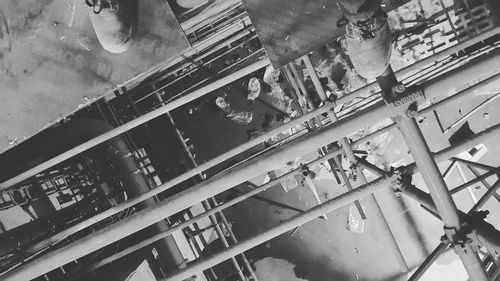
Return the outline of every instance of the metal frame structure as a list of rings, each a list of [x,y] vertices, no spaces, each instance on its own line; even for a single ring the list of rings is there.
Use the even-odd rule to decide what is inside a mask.
[[[383,76],[378,79],[378,84],[371,84],[334,102],[329,101],[307,56],[302,58],[310,74],[317,92],[324,103],[322,107],[312,110],[282,126],[254,139],[207,162],[199,165],[193,160],[193,169],[153,189],[75,225],[23,250],[28,257],[42,250],[50,249],[43,257],[30,259],[2,275],[2,280],[29,280],[123,238],[198,203],[207,200],[205,212],[85,268],[87,272],[95,269],[165,237],[204,218],[210,218],[221,238],[225,239],[215,215],[220,215],[221,222],[229,229],[221,211],[300,173],[302,169],[296,169],[230,201],[219,204],[212,197],[245,181],[262,174],[296,156],[304,155],[320,148],[324,154],[309,164],[321,163],[339,154],[345,154],[360,179],[360,185],[335,198],[330,199],[251,238],[239,242],[231,235],[232,245],[223,240],[226,249],[210,257],[201,259],[167,276],[164,280],[183,280],[228,259],[233,259],[234,266],[240,270],[235,257],[256,246],[336,209],[367,196],[371,202],[370,214],[376,214],[378,226],[383,228],[393,253],[403,272],[409,270],[373,195],[378,189],[389,188],[402,193],[417,201],[440,218],[444,224],[444,239],[409,280],[418,280],[429,266],[447,247],[451,246],[462,260],[471,281],[491,280],[478,254],[483,247],[487,249],[492,260],[497,260],[497,255],[500,251],[500,232],[484,220],[477,211],[494,195],[500,186],[499,181],[491,186],[484,184],[489,189],[467,214],[457,210],[449,191],[435,162],[449,159],[500,132],[500,124],[492,127],[459,144],[436,153],[431,152],[415,120],[417,113],[425,113],[460,98],[497,80],[499,73],[491,73],[492,67],[500,65],[500,54],[495,50],[459,68],[453,69],[443,75],[418,85],[428,99],[438,97],[459,77],[466,77],[471,81],[480,81],[426,108],[417,108],[414,103],[403,103],[403,108],[394,108],[394,100],[400,100],[414,93],[402,86],[397,79],[471,45],[498,33],[498,28],[484,35],[468,40],[395,74],[390,67]],[[67,245],[59,247],[55,245],[68,237],[112,215],[119,213],[186,180],[200,175],[208,169],[286,130],[313,119],[317,120],[317,129],[287,142],[270,151],[247,161],[143,210]],[[270,61],[263,59],[163,106],[84,143],[19,175],[0,184],[0,190],[8,189],[82,152],[149,121],[268,65]],[[352,146],[396,127],[403,136],[416,162],[390,171],[384,171],[358,159],[353,151]],[[348,102],[381,88],[384,102],[376,100],[366,108],[355,113],[339,118],[334,110],[335,105]],[[385,118],[392,118],[396,123],[352,143],[345,137],[361,128]],[[457,159],[470,167],[472,171],[476,168],[488,169],[485,175],[473,171],[477,178],[455,189],[459,191],[490,176],[499,176],[499,168],[486,166]],[[421,173],[430,192],[426,193],[411,185],[411,176],[417,172]],[[371,182],[366,180],[363,169],[369,169],[381,177]],[[325,149],[329,144],[339,141],[341,149],[330,151]],[[325,125],[317,117],[325,112],[331,121]],[[257,280],[247,260],[243,265]],[[301,80],[296,80],[299,92]]]

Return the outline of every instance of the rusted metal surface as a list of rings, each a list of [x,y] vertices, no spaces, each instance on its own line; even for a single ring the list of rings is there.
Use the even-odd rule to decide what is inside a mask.
[[[0,106],[0,127],[2,134],[0,141],[0,151],[4,151],[72,112],[109,92],[117,85],[122,84],[162,63],[178,56],[190,47],[169,6],[163,0],[139,0],[138,25],[135,41],[129,50],[121,54],[113,54],[104,50],[98,42],[88,16],[90,9],[83,0],[8,0],[0,2],[0,85],[2,92],[2,102]]]

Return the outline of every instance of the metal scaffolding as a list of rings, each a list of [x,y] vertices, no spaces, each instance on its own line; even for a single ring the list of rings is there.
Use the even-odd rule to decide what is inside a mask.
[[[500,233],[490,224],[486,222],[479,211],[491,197],[496,196],[500,182],[490,185],[484,180],[491,176],[499,176],[499,168],[460,159],[452,159],[468,166],[476,178],[450,191],[446,185],[436,163],[451,158],[498,133],[500,125],[492,127],[459,144],[454,145],[437,153],[431,152],[415,119],[418,113],[423,114],[454,101],[496,81],[499,74],[490,70],[500,64],[500,56],[497,50],[462,67],[454,69],[442,76],[425,82],[415,87],[406,87],[398,81],[390,66],[378,80],[378,85],[372,84],[335,102],[329,100],[307,55],[302,57],[323,106],[308,112],[286,124],[225,153],[205,163],[198,165],[183,142],[184,148],[193,162],[193,169],[155,188],[26,248],[23,253],[29,255],[51,246],[67,237],[100,221],[135,205],[205,171],[210,168],[296,125],[315,119],[318,125],[317,129],[283,144],[270,151],[199,183],[135,214],[66,245],[50,250],[41,258],[32,259],[0,276],[4,280],[28,280],[42,275],[60,266],[84,256],[199,203],[204,201],[205,212],[90,265],[84,268],[80,273],[89,272],[164,238],[205,218],[209,218],[226,249],[207,258],[199,259],[188,266],[170,274],[163,280],[185,280],[194,274],[210,268],[226,260],[231,260],[242,281],[246,279],[236,257],[242,257],[244,267],[253,280],[257,278],[244,252],[301,225],[348,204],[367,197],[370,207],[367,212],[375,217],[376,223],[384,231],[386,242],[403,272],[409,271],[403,255],[373,194],[378,190],[388,188],[414,199],[443,221],[444,233],[442,241],[409,280],[418,280],[441,253],[449,247],[460,257],[469,276],[472,281],[490,280],[491,273],[486,270],[478,253],[485,247],[491,260],[497,260],[500,252]],[[301,167],[289,172],[240,196],[219,205],[213,197],[257,176],[261,175],[295,157],[304,155],[318,149],[324,154],[306,165],[312,165],[324,162],[341,154],[345,154],[358,177],[359,186],[352,187],[344,175],[343,179],[350,190],[339,196],[328,200],[263,232],[243,241],[237,241],[221,211],[302,172]],[[8,189],[57,164],[159,116],[165,114],[178,107],[268,65],[269,61],[264,59],[217,81],[82,144],[11,179],[0,184],[0,189]],[[379,134],[397,128],[401,133],[413,156],[415,163],[385,171],[356,156],[352,147]],[[334,109],[336,104],[348,102],[376,88],[382,89],[382,101],[376,101],[367,108],[340,119]],[[466,214],[458,210],[451,195],[481,181],[488,190]],[[351,143],[346,136],[361,128],[390,117],[395,123]],[[418,103],[423,99],[438,98],[461,76],[470,81],[479,81],[427,107]],[[411,184],[412,175],[417,172],[421,174],[429,191],[429,195]],[[296,79],[297,91],[304,91],[304,87],[293,65],[286,71]],[[368,169],[380,177],[368,183],[363,169]],[[420,64],[425,65],[453,52],[444,51]],[[317,116],[328,113],[330,123],[325,125]],[[342,148],[327,150],[328,145],[338,141]],[[467,47],[478,38],[463,42],[456,46]],[[228,229],[231,243],[225,237],[220,225]],[[405,75],[417,69],[415,66],[400,73]],[[476,169],[482,169],[488,171],[481,175]],[[182,135],[177,132],[182,143]]]

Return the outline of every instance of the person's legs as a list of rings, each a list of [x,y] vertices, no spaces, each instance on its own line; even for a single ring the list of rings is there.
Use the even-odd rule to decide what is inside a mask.
[[[337,3],[344,16],[339,22],[339,25],[344,26],[346,30],[346,38],[348,53],[352,63],[358,74],[366,78],[375,78],[383,73],[387,68],[390,60],[392,39],[391,33],[386,20],[387,16],[381,9],[379,0],[338,0]]]

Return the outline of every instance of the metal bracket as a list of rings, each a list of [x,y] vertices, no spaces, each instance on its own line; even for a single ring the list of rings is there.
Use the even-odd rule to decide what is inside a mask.
[[[312,171],[310,169],[306,164],[301,164],[301,174],[304,178],[306,177],[310,177],[308,178],[314,179],[316,177],[316,173],[315,173]]]
[[[478,237],[477,232],[477,227],[473,221],[477,219],[482,221],[488,213],[487,211],[483,212],[472,213],[470,222],[466,222],[464,223],[461,231],[458,231],[454,228],[450,228],[444,227],[445,235],[441,239],[442,242],[449,243],[455,252],[460,251],[466,254],[468,244],[474,252],[479,252],[484,245]]]
[[[393,98],[388,99],[386,98],[385,102],[389,105],[393,112],[393,116],[400,116],[408,118],[413,118],[417,116],[418,112],[418,105],[426,100],[423,92],[420,88],[416,86],[412,86],[407,88],[404,84],[400,83],[395,86],[392,89]]]
[[[468,222],[466,223],[469,227],[470,231],[466,234],[467,236],[471,241],[471,245],[472,247],[476,252],[480,250],[481,247],[486,246],[483,242],[479,239],[477,230],[479,226],[476,222],[477,221],[482,221],[486,218],[489,213],[489,211],[485,210],[487,211],[481,211],[473,212],[469,213],[470,217]]]
[[[451,228],[444,226],[444,233],[446,234],[441,237],[441,242],[450,244],[451,248],[453,248],[455,252],[461,252],[466,253],[467,249],[466,245],[472,243],[472,239],[470,239],[467,235],[469,231],[467,228],[459,232],[455,228]]]

